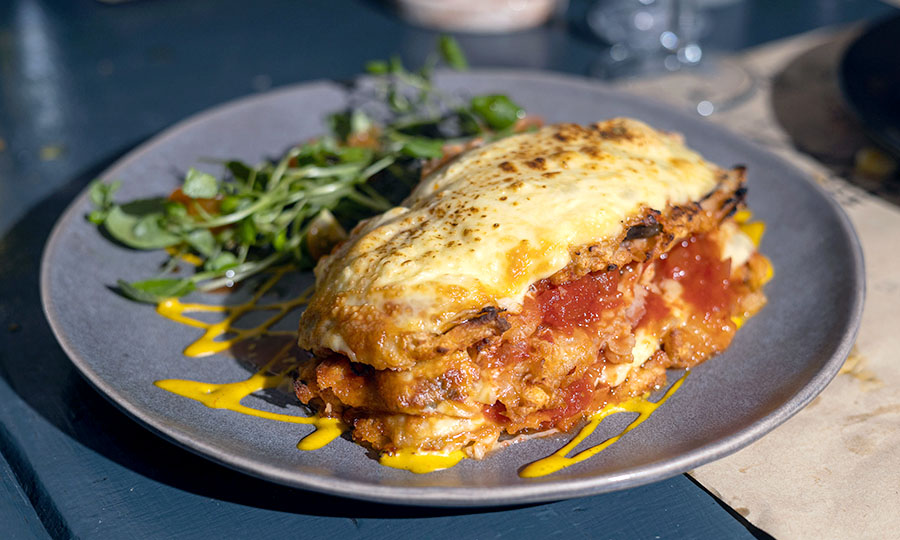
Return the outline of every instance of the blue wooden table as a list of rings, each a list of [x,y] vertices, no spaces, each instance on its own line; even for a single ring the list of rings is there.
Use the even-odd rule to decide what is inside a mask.
[[[272,484],[226,469],[164,441],[126,417],[82,380],[55,341],[40,308],[38,273],[41,251],[54,221],[77,193],[103,169],[136,144],[183,117],[228,100],[272,87],[317,78],[350,79],[367,60],[398,53],[413,65],[432,47],[436,33],[402,24],[380,1],[338,1],[146,0],[114,5],[84,0],[8,0],[0,4],[0,538],[82,537],[87,538],[323,537],[502,538],[533,536],[628,538],[675,537],[744,538],[762,534],[685,476],[621,492],[574,500],[510,508],[473,510],[396,507],[335,498]],[[802,0],[780,3],[746,1],[712,9],[713,30],[705,43],[717,49],[736,50],[822,26],[878,17],[893,9],[876,1]],[[539,68],[584,75],[603,47],[582,24],[589,2],[572,0],[565,19],[535,30],[504,36],[462,36],[473,65]]]

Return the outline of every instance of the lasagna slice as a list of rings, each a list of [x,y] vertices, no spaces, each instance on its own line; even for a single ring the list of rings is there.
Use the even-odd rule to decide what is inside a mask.
[[[586,127],[569,124],[550,126],[467,151],[424,179],[402,206],[359,224],[347,241],[318,263],[316,291],[300,321],[299,345],[314,355],[299,371],[294,386],[299,399],[327,416],[340,417],[351,426],[354,439],[380,451],[448,452],[461,449],[476,459],[511,436],[568,429],[606,405],[662,386],[667,368],[690,368],[726,348],[740,323],[766,303],[761,289],[772,268],[734,218],[745,198],[744,169],[722,170],[686,147],[681,138],[630,119],[614,119]]]

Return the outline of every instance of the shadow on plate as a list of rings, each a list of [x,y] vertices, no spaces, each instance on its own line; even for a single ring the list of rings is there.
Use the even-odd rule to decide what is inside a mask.
[[[810,155],[840,176],[861,188],[896,205],[900,205],[900,166],[892,174],[874,174],[866,160],[883,158],[895,160],[876,148],[875,144],[865,133],[862,125],[847,107],[841,92],[838,79],[839,68],[844,52],[858,33],[841,33],[833,39],[813,47],[794,58],[773,78],[771,100],[776,119],[790,137],[797,149]]]

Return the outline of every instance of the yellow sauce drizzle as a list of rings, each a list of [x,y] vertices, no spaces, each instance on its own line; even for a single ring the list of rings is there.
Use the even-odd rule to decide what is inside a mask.
[[[754,245],[758,247],[765,231],[765,223],[758,221],[756,222],[752,222],[740,224],[739,226],[741,230],[745,234],[753,241]]]
[[[579,462],[583,461],[595,455],[616,442],[625,434],[643,422],[679,388],[687,374],[685,374],[669,388],[663,396],[656,402],[652,402],[647,399],[648,395],[633,398],[621,403],[608,405],[592,416],[588,424],[581,429],[578,435],[554,454],[525,466],[518,475],[524,478],[532,478],[548,475]],[[624,412],[634,412],[640,414],[622,432],[598,445],[583,451],[571,457],[565,457],[571,452],[595,430],[602,420],[611,415]]]
[[[198,256],[191,253],[180,253],[179,255],[179,250],[173,246],[165,248],[166,252],[171,256],[178,256],[182,260],[187,263],[198,267],[204,264],[203,260]]]
[[[769,259],[765,258],[767,265],[766,272],[762,279],[762,283],[765,284],[769,282],[773,278],[774,274],[774,268]]]
[[[292,310],[306,303],[311,293],[311,289],[292,299],[258,306],[260,299],[291,269],[286,267],[273,270],[273,275],[267,279],[249,300],[239,305],[227,306],[193,303],[183,303],[176,298],[167,299],[157,304],[157,313],[176,322],[205,330],[204,334],[185,349],[184,354],[190,357],[205,356],[225,351],[240,341],[263,336],[289,336],[288,342],[273,357],[269,362],[246,380],[222,384],[176,379],[159,380],[154,383],[159,388],[196,401],[210,408],[221,409],[269,420],[300,424],[313,425],[316,429],[297,444],[299,450],[318,450],[342,434],[346,426],[336,418],[323,418],[317,415],[306,417],[264,411],[243,405],[241,400],[260,390],[278,387],[287,381],[294,364],[287,354],[294,345],[294,331],[276,331],[269,329]],[[249,311],[275,311],[275,314],[253,328],[235,328],[232,324]],[[226,318],[216,323],[207,323],[185,315],[192,312],[224,313]],[[193,265],[189,254],[181,258]],[[231,338],[216,340],[226,334],[233,334]]]
[[[264,305],[257,305],[258,301],[274,286],[290,268],[277,268],[273,274],[256,292],[250,300],[241,304],[232,306],[224,306],[182,302],[176,298],[165,299],[157,305],[157,312],[164,317],[179,323],[205,330],[204,334],[185,349],[184,354],[190,357],[201,357],[223,352],[236,343],[251,338],[263,335],[281,335],[294,336],[294,331],[270,331],[270,327],[276,323],[292,310],[306,303],[311,293],[311,289],[293,299]],[[252,328],[236,328],[231,325],[242,316],[250,311],[275,311],[275,314],[262,323]],[[221,322],[209,323],[184,315],[193,312],[213,312],[227,314]],[[228,333],[235,335],[226,339],[216,339]]]
[[[736,223],[741,224],[745,223],[752,218],[752,212],[747,209],[743,209],[736,212],[733,217]]]
[[[153,383],[158,387],[178,395],[197,401],[210,408],[226,410],[270,420],[300,424],[314,425],[317,429],[299,442],[298,448],[305,450],[316,450],[328,444],[342,433],[344,427],[339,420],[332,418],[322,418],[318,416],[305,417],[269,412],[245,406],[240,402],[255,391],[277,387],[286,381],[290,368],[274,373],[270,371],[283,358],[282,353],[287,351],[289,347],[285,347],[277,356],[249,378],[245,380],[231,383],[217,384],[187,380],[173,379],[160,380]]]
[[[449,468],[454,466],[461,460],[466,457],[464,451],[458,450],[448,453],[432,453],[416,452],[409,450],[400,450],[396,452],[382,454],[379,459],[380,464],[388,467],[410,471],[414,473],[421,474],[428,473]]]
[[[738,224],[740,230],[750,238],[754,245],[758,248],[766,229],[765,223],[761,221],[750,222],[753,216],[752,211],[744,209],[735,213],[733,220]]]
[[[754,245],[758,248],[760,244],[766,228],[765,223],[760,221],[754,222],[749,222],[752,217],[752,211],[745,209],[735,213],[734,220],[738,225],[740,230],[750,238]],[[774,269],[769,259],[764,257],[766,265],[765,273],[762,279],[762,284],[768,283],[774,275]],[[736,329],[740,329],[746,321],[747,316],[732,316],[731,320],[735,325]]]

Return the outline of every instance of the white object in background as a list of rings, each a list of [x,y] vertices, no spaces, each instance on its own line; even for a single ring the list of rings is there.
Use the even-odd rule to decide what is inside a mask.
[[[484,33],[499,33],[527,29],[543,24],[559,9],[565,6],[567,0],[395,0],[395,5],[401,17],[414,24],[441,30]]]

